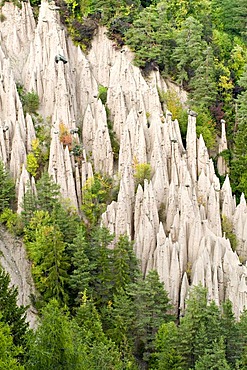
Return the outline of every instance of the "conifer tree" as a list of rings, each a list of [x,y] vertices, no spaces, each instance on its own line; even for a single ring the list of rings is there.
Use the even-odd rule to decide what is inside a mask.
[[[14,182],[10,176],[3,163],[3,162],[0,161],[0,212],[1,212],[6,208],[12,205],[14,201],[15,197],[15,186]]]
[[[195,370],[229,370],[231,369],[226,360],[225,353],[224,343],[224,339],[220,336],[219,340],[215,340],[211,349],[206,348],[204,354],[196,361],[195,366]]]
[[[140,279],[129,287],[128,293],[132,299],[133,303],[134,318],[133,322],[132,333],[135,339],[135,353],[138,358],[143,359],[148,362],[152,353],[154,352],[154,344],[155,336],[160,326],[164,323],[171,320],[172,316],[168,313],[171,308],[167,292],[164,289],[164,285],[159,281],[159,277],[157,271],[151,269],[145,279]]]
[[[23,353],[22,352],[22,348],[14,345],[13,340],[9,326],[5,323],[1,321],[1,313],[0,316],[0,369],[3,370],[7,369],[10,370],[24,370],[24,368],[18,361],[18,356]]]
[[[226,300],[222,305],[221,325],[222,333],[224,340],[226,359],[229,364],[234,367],[236,362],[240,358],[241,346],[242,344],[240,338],[240,328],[236,321],[234,314],[232,310],[232,304],[230,300]]]
[[[28,330],[28,325],[26,322],[26,308],[23,306],[17,306],[17,298],[18,292],[16,287],[10,287],[10,278],[8,274],[0,267],[0,321],[6,323],[9,327],[10,333],[13,339],[13,344],[17,346],[21,346],[25,347],[25,342],[26,334]]]
[[[65,254],[65,245],[62,234],[57,226],[53,222],[47,211],[36,211],[28,226],[25,230],[24,240],[26,245],[29,257],[32,262],[32,272],[36,287],[44,300],[48,300],[52,297],[55,297],[59,302],[67,302],[67,294],[65,290],[65,284],[68,278],[67,272],[68,268],[67,258]]]
[[[55,206],[59,203],[60,199],[60,188],[52,179],[47,172],[44,172],[41,177],[37,182],[36,189],[37,187],[37,208],[51,213]]]
[[[181,24],[181,29],[177,31],[176,40],[176,46],[173,52],[172,59],[176,62],[177,74],[177,81],[181,86],[185,87],[189,80],[195,75],[195,71],[198,69],[202,62],[202,52],[206,47],[206,42],[202,40],[203,31],[203,27],[194,17],[190,16]]]
[[[177,348],[179,343],[180,339],[177,326],[174,322],[170,322],[161,325],[157,334],[155,342],[155,351],[154,355],[155,361],[154,361],[156,370],[180,370],[184,369],[184,364],[183,359]]]
[[[220,311],[213,301],[209,306],[207,300],[207,290],[200,285],[190,290],[188,299],[186,303],[186,314],[181,320],[179,330],[180,341],[178,345],[179,351],[186,363],[188,368],[193,367],[200,356],[203,356],[205,349],[211,350],[214,344],[215,339],[222,335],[220,323]]]
[[[29,351],[28,352],[26,368],[30,370],[69,370],[74,369],[78,370],[82,369],[81,365],[79,340],[78,342],[77,337],[69,318],[67,312],[59,307],[59,303],[53,298],[42,311],[42,319],[36,331],[30,339]]]

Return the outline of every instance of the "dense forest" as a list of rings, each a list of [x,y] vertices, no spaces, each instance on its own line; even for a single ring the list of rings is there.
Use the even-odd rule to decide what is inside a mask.
[[[2,163],[0,163],[0,220],[10,232],[22,238],[32,265],[32,272],[37,294],[31,298],[40,315],[37,331],[32,331],[25,322],[25,308],[16,305],[17,290],[9,287],[9,275],[0,270],[0,369],[50,370],[54,369],[107,370],[136,370],[140,369],[171,370],[247,369],[247,311],[243,312],[239,321],[235,320],[230,300],[219,307],[213,302],[207,304],[207,290],[201,286],[194,287],[190,292],[185,313],[181,311],[179,317],[172,306],[156,271],[150,271],[144,280],[138,262],[133,250],[133,243],[124,235],[117,240],[107,229],[99,227],[101,215],[118,192],[111,179],[101,174],[96,174],[93,181],[89,179],[83,190],[83,203],[81,216],[61,198],[59,188],[47,173],[47,158],[48,135],[43,125],[37,135],[37,139],[27,159],[27,171],[35,177],[37,192],[27,191],[24,197],[21,214],[16,213],[15,184]],[[140,68],[146,79],[153,69],[160,71],[163,77],[171,79],[188,92],[188,107],[197,112],[197,134],[202,133],[213,154],[216,138],[220,131],[220,119],[226,120],[229,149],[220,154],[227,160],[233,189],[238,199],[242,191],[247,197],[247,157],[246,153],[247,85],[247,1],[241,0],[172,0],[168,1],[112,0],[55,0],[60,7],[60,16],[74,42],[87,53],[92,39],[100,25],[107,26],[108,34],[120,51],[126,43],[135,54],[134,63]],[[160,99],[179,121],[183,139],[186,135],[187,109],[180,102],[178,96],[160,91]],[[19,85],[19,92],[25,111],[35,115],[39,105],[37,96],[33,93],[26,93]],[[138,167],[135,176],[136,186],[149,176],[149,168]],[[104,88],[100,87],[99,98],[104,102]],[[34,9],[40,4],[37,0],[31,0]]]

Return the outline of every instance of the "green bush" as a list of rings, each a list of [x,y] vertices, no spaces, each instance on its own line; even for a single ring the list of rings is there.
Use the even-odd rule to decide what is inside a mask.
[[[148,163],[136,163],[134,166],[134,176],[136,188],[137,188],[139,184],[143,187],[144,185],[144,181],[146,178],[149,182],[151,178],[151,165]]]
[[[33,90],[30,92],[26,92],[25,88],[20,84],[17,84],[17,91],[19,95],[23,108],[24,114],[28,113],[31,114],[36,114],[38,109],[39,109],[39,98],[36,92]]]
[[[100,84],[99,83],[98,90],[98,99],[101,99],[103,105],[105,105],[107,100],[107,92],[108,88]]]
[[[226,238],[230,239],[229,240],[233,251],[235,251],[237,247],[237,238],[234,232],[233,231],[233,225],[231,221],[226,217],[228,216],[222,215],[222,230],[225,234]]]
[[[0,222],[4,224],[10,233],[17,235],[21,235],[23,231],[23,224],[21,216],[14,212],[10,209],[9,208],[5,208],[0,216]]]
[[[4,209],[13,205],[15,198],[15,185],[14,181],[6,170],[3,163],[1,161],[0,164],[0,211],[1,213]]]

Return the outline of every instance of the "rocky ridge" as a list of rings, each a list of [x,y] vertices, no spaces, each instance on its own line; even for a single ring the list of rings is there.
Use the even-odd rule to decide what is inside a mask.
[[[74,46],[60,22],[58,10],[54,3],[43,1],[40,7],[38,20],[36,25],[29,2],[22,2],[21,10],[10,3],[5,3],[2,12],[7,19],[0,24],[0,159],[8,165],[16,181],[19,212],[24,193],[30,184],[35,192],[35,182],[26,169],[26,158],[31,149],[31,142],[36,137],[33,118],[24,112],[17,90],[17,83],[21,83],[28,91],[36,91],[40,100],[40,114],[51,122],[50,134],[51,138],[49,162],[49,173],[60,186],[63,197],[70,199],[72,205],[79,210],[81,205],[81,190],[88,178],[93,176],[93,171],[102,172],[112,177],[121,177],[118,198],[108,206],[102,217],[102,223],[118,236],[126,232],[135,242],[135,250],[145,276],[150,269],[156,269],[175,307],[182,313],[185,307],[185,300],[190,287],[200,282],[208,288],[208,299],[219,303],[229,297],[237,318],[247,303],[247,267],[242,262],[247,256],[247,209],[244,195],[237,206],[233,196],[228,176],[221,188],[202,136],[196,137],[196,115],[189,111],[186,147],[182,141],[178,122],[172,119],[170,112],[164,110],[159,98],[158,90],[167,91],[171,86],[154,70],[146,81],[137,67],[132,64],[133,56],[127,48],[117,49],[107,37],[105,29],[101,28],[94,39],[90,51],[86,56],[78,47]],[[107,87],[107,103],[116,136],[120,144],[118,161],[114,156],[107,124],[106,108],[98,97],[99,84]],[[150,163],[152,169],[151,180],[135,188],[133,163]],[[222,214],[232,223],[238,240],[237,253],[233,251],[222,230]],[[61,123],[67,129],[75,145],[83,146],[83,154],[79,160],[67,144],[62,143],[60,139]],[[222,121],[222,135],[219,145],[219,152],[227,148],[224,123]],[[226,174],[227,169],[223,160],[219,158],[218,169],[220,174]]]

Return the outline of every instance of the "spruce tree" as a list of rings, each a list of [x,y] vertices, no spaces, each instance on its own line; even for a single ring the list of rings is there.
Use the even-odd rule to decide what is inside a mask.
[[[18,346],[18,347],[14,345],[13,340],[9,326],[5,323],[1,321],[1,312],[0,314],[0,369],[3,370],[7,369],[10,370],[24,370],[24,367],[19,363],[18,358],[19,355],[22,354],[22,348]]]
[[[42,311],[41,321],[37,329],[30,338],[29,349],[27,359],[26,368],[30,370],[69,370],[73,369],[78,370],[82,369],[80,366],[80,349],[76,334],[70,321],[67,312],[63,309],[59,307],[59,303],[53,298]]]
[[[28,329],[28,325],[26,322],[26,309],[23,305],[19,306],[17,304],[17,297],[18,293],[17,288],[10,286],[10,278],[8,274],[0,267],[0,321],[7,324],[9,327],[11,335],[13,339],[13,344],[17,346],[21,346],[25,347],[26,336]]]
[[[128,293],[132,299],[133,303],[134,318],[133,322],[132,333],[135,339],[135,354],[138,358],[148,362],[150,359],[151,355],[154,351],[155,346],[154,344],[155,336],[160,326],[164,323],[171,320],[172,316],[168,313],[172,306],[169,301],[168,295],[164,288],[164,285],[159,280],[158,272],[152,269],[144,280],[139,278],[137,282],[129,286]]]
[[[15,198],[15,183],[6,169],[2,161],[0,161],[0,214],[4,209],[13,205]]]
[[[195,370],[229,370],[231,369],[228,363],[227,363],[225,355],[224,340],[221,336],[219,340],[215,340],[214,344],[211,349],[205,349],[205,353],[196,361],[195,366]]]
[[[158,332],[156,337],[155,344],[154,362],[156,370],[180,370],[184,369],[184,364],[183,359],[177,348],[179,343],[180,339],[177,326],[174,322],[170,322],[161,325]]]

